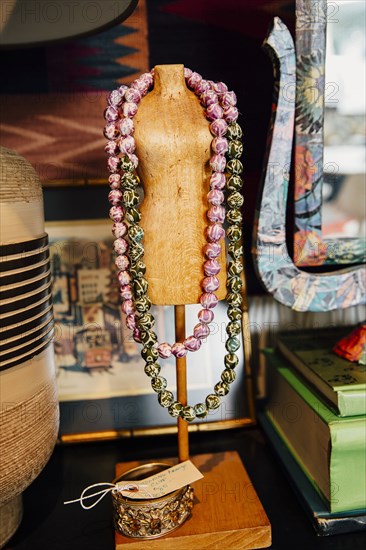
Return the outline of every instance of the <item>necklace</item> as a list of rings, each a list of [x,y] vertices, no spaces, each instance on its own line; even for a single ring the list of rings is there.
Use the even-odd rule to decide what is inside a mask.
[[[203,267],[205,276],[202,282],[203,292],[199,301],[203,308],[198,315],[199,322],[194,328],[193,335],[175,344],[157,343],[157,336],[153,329],[155,321],[150,311],[151,302],[148,296],[148,283],[144,276],[146,269],[144,262],[143,229],[138,225],[141,217],[138,207],[139,195],[136,189],[141,181],[135,173],[138,163],[135,148],[133,118],[137,112],[139,102],[153,85],[153,71],[143,74],[128,87],[122,86],[109,94],[105,117],[107,121],[104,131],[108,141],[105,149],[108,155],[109,182],[111,187],[109,198],[111,205],[110,216],[113,221],[114,249],[117,254],[116,263],[119,272],[118,277],[121,287],[122,309],[126,315],[127,326],[133,331],[134,340],[143,343],[141,354],[145,362],[145,372],[151,379],[152,388],[158,395],[158,401],[174,417],[180,416],[187,421],[205,417],[210,409],[217,409],[220,405],[220,398],[228,393],[230,384],[235,380],[235,368],[239,362],[236,353],[240,346],[242,290],[240,274],[243,269],[242,258],[241,229],[242,216],[240,210],[243,203],[241,175],[243,168],[239,159],[242,153],[241,128],[236,122],[238,116],[235,93],[229,91],[225,84],[205,80],[197,73],[184,69],[186,82],[199,98],[211,123],[210,129],[214,137],[211,145],[213,152],[210,162],[213,172],[210,179],[210,190],[207,196],[208,204],[207,218],[209,222],[206,233],[207,243],[203,249],[206,257]],[[226,234],[222,226],[225,216],[223,188],[227,185],[227,225],[226,236],[229,242],[228,251],[231,258],[228,265],[227,297],[229,323],[226,328],[227,333],[225,367],[220,380],[214,387],[214,392],[206,397],[205,402],[192,406],[184,406],[174,399],[173,393],[166,389],[167,381],[160,374],[160,365],[156,362],[159,357],[168,358],[173,354],[177,357],[183,357],[190,351],[197,351],[210,331],[208,325],[213,319],[213,309],[218,301],[214,292],[219,286],[217,275],[221,269],[217,259],[221,252],[220,239]],[[226,183],[225,169],[229,176]]]

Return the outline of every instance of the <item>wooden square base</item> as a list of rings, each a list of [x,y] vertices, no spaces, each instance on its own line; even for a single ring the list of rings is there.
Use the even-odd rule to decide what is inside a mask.
[[[151,550],[206,550],[224,549],[239,550],[267,548],[271,545],[271,526],[239,456],[236,452],[219,453],[199,455],[191,457],[192,461],[203,474],[204,478],[192,484],[195,495],[194,505],[191,517],[180,527],[175,531],[161,538],[144,541],[131,539],[116,533],[116,550],[142,549]],[[142,464],[138,462],[116,464],[116,472],[117,476],[128,470]],[[174,462],[169,460],[160,460],[164,462]]]

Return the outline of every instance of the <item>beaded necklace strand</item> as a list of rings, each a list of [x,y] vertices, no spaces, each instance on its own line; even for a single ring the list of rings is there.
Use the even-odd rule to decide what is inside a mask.
[[[128,87],[122,86],[109,94],[105,117],[107,121],[104,133],[108,140],[105,149],[108,155],[109,182],[111,187],[109,198],[111,205],[110,216],[113,221],[114,249],[117,254],[115,262],[119,270],[118,279],[121,286],[122,309],[126,316],[126,324],[133,332],[134,339],[143,344],[141,355],[145,362],[145,372],[151,379],[151,386],[157,394],[160,405],[167,408],[170,415],[189,421],[207,416],[209,410],[217,409],[220,405],[220,398],[228,393],[230,384],[235,380],[235,368],[239,362],[236,353],[240,346],[242,290],[240,274],[243,269],[242,259],[242,217],[240,209],[243,203],[241,174],[244,169],[239,159],[242,153],[241,128],[236,122],[238,115],[235,92],[229,92],[225,84],[205,80],[197,73],[184,69],[186,82],[199,98],[211,123],[210,130],[214,137],[211,146],[214,153],[210,160],[212,171],[208,201],[205,259],[203,270],[205,276],[201,284],[203,292],[199,300],[203,308],[198,314],[199,323],[194,327],[193,335],[171,345],[165,342],[158,345],[156,334],[153,329],[156,320],[150,312],[151,302],[148,296],[148,283],[144,276],[146,269],[144,262],[143,230],[139,225],[141,215],[138,206],[140,199],[137,191],[140,181],[135,171],[138,165],[135,149],[133,118],[137,112],[139,102],[153,85],[153,71],[143,74]],[[167,380],[159,375],[161,367],[157,362],[159,356],[164,359],[171,356],[182,357],[189,351],[197,351],[210,332],[208,325],[214,319],[213,310],[218,301],[214,292],[219,286],[218,274],[221,268],[217,258],[221,253],[220,239],[226,234],[222,225],[225,219],[223,188],[228,190],[226,219],[228,223],[226,232],[229,256],[226,299],[228,306],[227,314],[230,320],[226,328],[228,336],[226,342],[225,368],[213,392],[207,396],[204,403],[184,406],[174,399],[173,393],[167,389]]]

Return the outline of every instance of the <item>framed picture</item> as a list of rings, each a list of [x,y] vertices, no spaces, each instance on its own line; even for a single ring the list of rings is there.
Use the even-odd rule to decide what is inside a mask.
[[[140,345],[133,340],[121,310],[112,245],[111,221],[94,219],[62,222],[47,222],[46,230],[49,234],[55,322],[55,336],[54,343],[61,414],[60,439],[65,442],[85,439],[115,437],[127,435],[175,430],[176,422],[158,403],[157,398],[144,371],[144,362],[140,355]],[[225,305],[219,303],[209,339],[198,352],[188,355],[187,367],[189,402],[201,402],[220,378],[225,353],[226,325]],[[248,411],[252,409],[246,383],[244,360],[242,355],[237,370],[237,380],[219,408],[205,419],[189,426],[193,431],[238,426],[251,422]],[[171,342],[175,340],[174,329],[174,307],[153,306],[159,340]],[[163,376],[168,380],[168,387],[175,392],[175,357],[160,362]],[[198,305],[186,306],[186,318],[188,330],[196,324]]]

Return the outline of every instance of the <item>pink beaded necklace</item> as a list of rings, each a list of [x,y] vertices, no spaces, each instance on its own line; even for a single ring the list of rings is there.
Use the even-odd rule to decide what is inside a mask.
[[[214,309],[218,301],[215,291],[219,289],[219,280],[217,276],[220,271],[220,265],[217,259],[222,250],[219,242],[225,235],[223,224],[225,219],[224,196],[223,192],[226,182],[225,170],[226,162],[225,154],[228,150],[228,140],[223,136],[227,133],[228,123],[236,122],[238,115],[235,92],[229,91],[224,83],[205,80],[199,74],[188,69],[184,69],[185,82],[198,96],[205,111],[206,118],[210,121],[210,129],[213,136],[211,146],[213,153],[210,162],[212,173],[210,180],[210,190],[207,195],[208,207],[207,213],[208,225],[206,231],[207,243],[204,248],[205,259],[203,265],[204,276],[201,285],[203,291],[200,298],[201,309],[198,314],[198,323],[194,328],[193,333],[182,342],[155,344],[160,358],[167,358],[171,356],[182,357],[189,351],[197,351],[201,346],[202,342],[210,333],[209,325],[214,319]],[[133,283],[130,271],[131,261],[128,242],[124,238],[131,228],[125,223],[126,209],[122,204],[128,204],[133,210],[137,200],[135,191],[129,189],[122,191],[125,174],[136,169],[139,161],[135,153],[134,126],[133,118],[137,112],[139,103],[153,85],[153,71],[142,75],[129,86],[122,86],[108,95],[108,106],[104,114],[107,122],[104,132],[108,142],[105,148],[108,155],[108,168],[111,173],[109,177],[110,187],[109,200],[111,204],[110,217],[114,221],[113,232],[115,238],[114,249],[117,254],[115,262],[119,272],[118,276],[121,287],[122,309],[126,316],[126,324],[132,331],[136,341],[141,342],[141,332],[136,325],[137,303],[134,299]],[[139,304],[142,309],[138,310],[140,317],[150,308],[146,299]],[[118,155],[124,155],[124,162]]]

